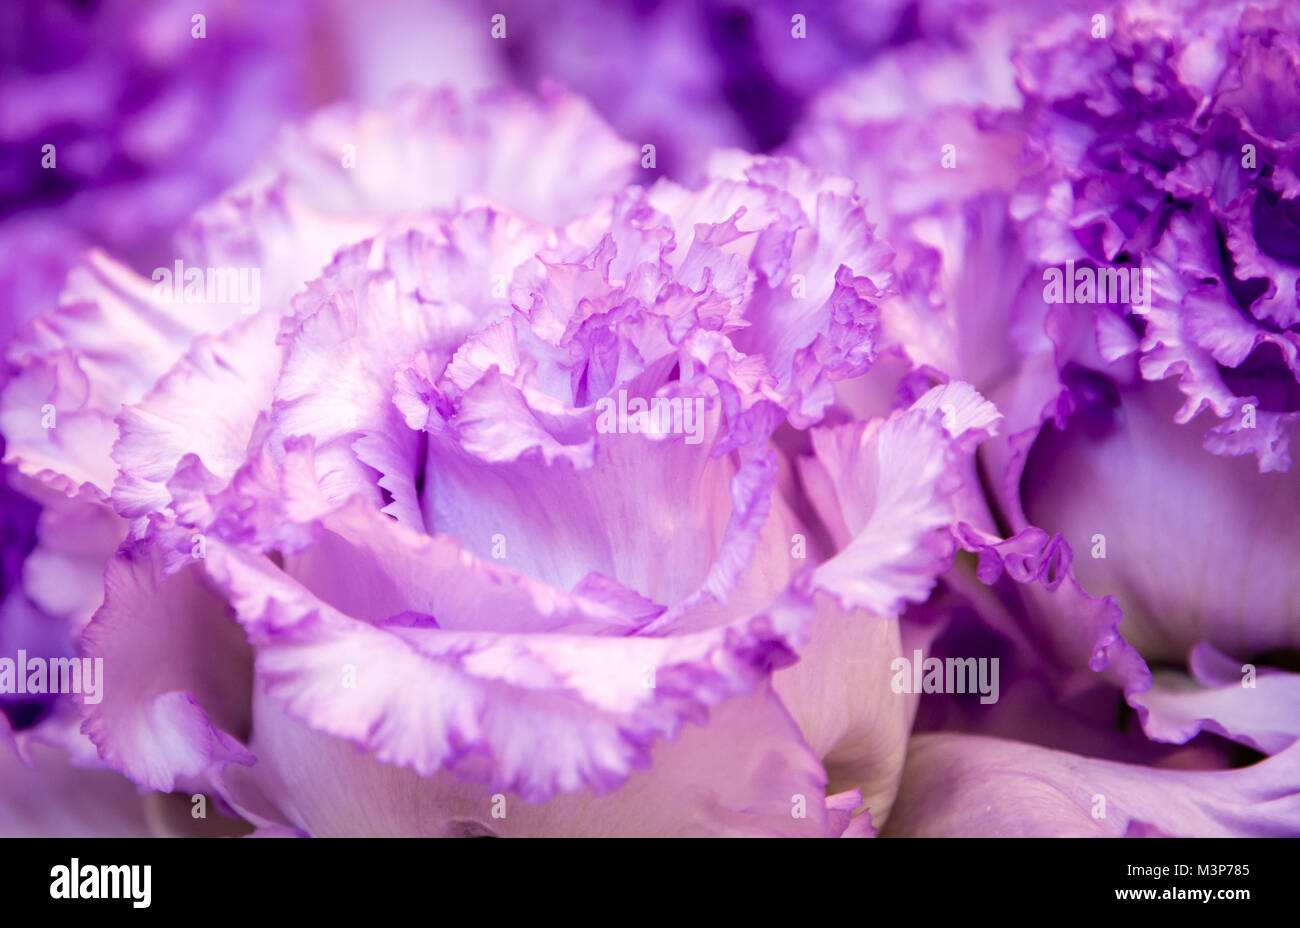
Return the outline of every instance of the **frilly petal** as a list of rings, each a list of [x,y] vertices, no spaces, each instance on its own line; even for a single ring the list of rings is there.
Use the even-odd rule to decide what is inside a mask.
[[[684,724],[672,740],[655,743],[647,752],[645,769],[633,771],[616,790],[555,795],[541,802],[530,802],[525,795],[457,780],[445,771],[423,778],[411,770],[378,762],[374,756],[356,751],[344,741],[315,731],[282,711],[274,699],[258,693],[255,745],[261,761],[248,775],[259,777],[298,829],[313,836],[572,837],[625,836],[837,836],[846,829],[843,804],[828,809],[823,771],[766,683],[753,692],[721,702],[700,725]],[[856,835],[870,825],[861,814],[846,828]],[[716,751],[719,742],[733,746],[725,752]],[[320,770],[333,770],[336,775],[321,777]]]
[[[1300,738],[1300,675],[1244,664],[1217,651],[1213,646],[1203,642],[1193,648],[1188,661],[1189,675],[1174,670],[1156,672],[1152,689],[1130,700],[1138,712],[1149,737],[1162,741],[1184,744],[1203,731],[1218,734],[1269,755],[1281,753]]]
[[[258,676],[285,711],[316,729],[354,742],[383,762],[408,767],[425,777],[445,769],[468,781],[515,792],[531,802],[586,788],[604,793],[649,763],[650,746],[661,738],[674,738],[685,722],[702,722],[710,709],[732,697],[754,692],[773,669],[791,663],[809,617],[798,597],[778,601],[768,611],[714,630],[672,637],[572,635],[563,631],[543,632],[545,615],[533,619],[517,611],[521,606],[537,614],[544,604],[515,597],[515,609],[483,599],[490,586],[457,607],[458,592],[428,586],[430,612],[382,616],[383,606],[369,602],[368,619],[351,618],[263,559],[219,547],[209,550],[206,566],[227,592],[258,653]],[[457,630],[473,617],[465,609],[490,612],[496,623],[509,623],[520,631]],[[370,533],[380,540],[386,531],[372,523]],[[350,667],[355,687],[343,683]],[[495,596],[514,595],[504,586]],[[353,507],[356,518],[369,510]]]
[[[80,632],[102,603],[104,594],[103,578],[104,566],[111,558],[126,535],[127,524],[108,507],[94,499],[50,499],[48,493],[36,492],[35,496],[45,502],[37,527],[37,543],[22,565],[22,587],[24,594],[46,614],[59,620],[73,633]]]
[[[815,585],[833,594],[847,607],[862,607],[881,615],[896,616],[905,603],[924,600],[941,572],[950,564],[954,546],[949,530],[958,515],[954,498],[966,478],[962,464],[978,441],[987,436],[999,418],[995,408],[964,383],[933,388],[910,409],[885,419],[814,430],[811,436],[817,457],[800,461],[813,504],[833,531],[839,552],[814,572]]]
[[[165,578],[160,556],[146,545],[126,546],[106,569],[106,601],[84,632],[81,643],[83,655],[103,662],[102,701],[83,704],[84,729],[107,763],[144,787],[169,792],[179,780],[203,776],[229,763],[250,764],[255,760],[238,739],[248,734],[251,669],[247,647],[237,625],[230,622],[225,606],[206,589],[196,567]]]
[[[382,505],[385,491],[391,498],[386,510],[408,524],[422,526],[417,485],[424,442],[392,401],[399,370],[421,355],[428,370],[441,370],[467,334],[509,311],[504,292],[495,297],[494,270],[507,282],[518,264],[529,258],[545,238],[536,226],[495,211],[475,210],[431,227],[365,243],[340,253],[328,270],[295,303],[296,316],[285,322],[287,346],[283,372],[275,390],[275,433],[283,439],[307,435],[315,440],[315,458],[326,496],[339,503],[360,492]]]
[[[1205,409],[1222,420],[1205,434],[1204,449],[1221,456],[1255,455],[1261,472],[1287,471],[1291,464],[1289,441],[1300,415],[1295,408],[1300,391],[1300,340],[1294,333],[1273,331],[1242,312],[1232,288],[1236,283],[1217,257],[1217,238],[1204,227],[1212,220],[1175,217],[1153,260],[1155,291],[1141,343],[1141,375],[1149,381],[1175,377],[1186,400],[1176,415],[1176,422],[1190,424]]]
[[[1139,693],[1150,687],[1151,674],[1139,651],[1120,633],[1124,615],[1112,596],[1092,596],[1075,576],[1073,552],[1060,535],[1048,537],[1042,530],[1030,529],[1004,541],[981,537],[964,523],[959,531],[964,549],[978,553],[980,579],[989,584],[997,580],[1003,569],[1021,586],[1023,627],[1035,646],[1036,657],[1058,673],[1058,683],[1066,690],[1086,687],[1093,682],[1085,671],[1098,674],[1127,693]]]
[[[118,419],[120,436],[112,451],[120,472],[112,493],[117,512],[130,519],[166,510],[172,498],[167,486],[183,459],[192,454],[213,477],[227,482],[246,460],[259,412],[270,407],[272,391],[279,373],[283,352],[274,339],[280,320],[267,312],[239,325],[224,335],[200,337],[178,365],[168,372],[139,404],[126,407]]]
[[[1025,744],[966,735],[934,734],[912,738],[900,796],[882,832],[887,836],[940,837],[1124,837],[1135,822],[1174,837],[1295,836],[1300,833],[1300,795],[1294,777],[1295,749],[1247,768],[1209,771],[1172,770],[1102,761]]]
[[[220,331],[242,318],[241,308],[232,304],[197,305],[154,300],[153,284],[102,254],[94,251],[70,275],[59,309],[37,318],[8,350],[9,363],[17,369],[0,402],[0,425],[6,437],[6,463],[14,463],[19,471],[73,497],[82,488],[106,499],[116,476],[110,449],[118,434],[114,420],[123,405],[138,402],[200,333]]]
[[[631,182],[639,160],[634,145],[618,138],[582,99],[551,86],[533,100],[514,90],[485,91],[463,101],[452,91],[403,90],[384,108],[362,110],[343,104],[324,110],[299,129],[288,133],[270,160],[275,169],[291,178],[293,187],[333,211],[352,214],[416,212],[455,205],[464,195],[481,196],[548,224],[565,221],[587,208],[592,201]],[[355,167],[343,166],[344,145],[355,146]]]
[[[342,248],[369,237],[410,227],[432,211],[467,208],[484,199],[544,223],[565,222],[635,178],[637,149],[617,137],[581,99],[549,87],[536,100],[514,90],[485,91],[463,99],[452,89],[431,90],[401,90],[384,106],[368,110],[341,103],[323,110],[303,125],[289,129],[255,172],[197,215],[181,237],[188,254],[207,265],[264,267],[267,305],[283,305]],[[491,279],[480,282],[484,293],[491,292]]]
[[[876,321],[876,306],[893,287],[893,252],[879,237],[847,180],[814,172],[793,159],[753,158],[723,152],[709,166],[714,179],[697,192],[662,181],[647,194],[650,205],[670,216],[679,232],[678,248],[668,259],[683,282],[698,289],[702,280],[726,280],[739,259],[746,259],[753,279],[745,284],[744,327],[731,337],[740,352],[761,358],[795,424],[802,428],[819,420],[833,398],[829,382],[862,373],[873,359],[870,344]]]

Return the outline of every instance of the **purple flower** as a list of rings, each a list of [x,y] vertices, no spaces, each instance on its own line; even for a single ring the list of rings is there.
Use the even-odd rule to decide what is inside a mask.
[[[551,78],[587,98],[618,132],[638,145],[654,145],[653,171],[691,183],[704,179],[710,151],[720,147],[739,147],[761,153],[784,144],[818,93],[892,47],[932,49],[964,44],[967,23],[989,19],[998,5],[976,0],[938,3],[909,0],[877,0],[867,3],[838,0],[802,6],[779,2],[726,0],[606,3],[580,0],[544,8],[528,3],[483,4],[484,16],[500,12],[505,18],[504,64],[517,81],[527,86]]]
[[[37,173],[29,157],[6,177],[6,229],[26,273],[7,321],[0,418],[6,476],[0,628],[0,829],[19,833],[335,835],[1300,835],[1295,523],[1300,495],[1287,448],[1297,412],[1294,91],[1299,85],[1294,16],[1281,5],[1171,3],[1104,11],[1051,4],[881,4],[871,17],[839,3],[801,13],[776,4],[447,8],[390,0],[373,16],[330,2],[305,32],[297,4],[261,20],[239,3],[213,11],[226,59],[180,55],[172,6],[83,13],[67,55],[53,54],[42,27],[73,13],[33,12],[34,51],[7,74],[2,140],[21,154],[54,132],[67,174]],[[103,663],[98,686],[9,688],[11,658]],[[88,92],[71,111],[30,74]],[[454,85],[389,92],[398,79],[447,75]],[[201,794],[216,815],[199,825],[188,810]],[[139,227],[124,231],[113,217],[138,207]],[[305,103],[339,101],[297,120]]]
[[[80,642],[126,682],[86,709],[85,731],[108,763],[150,789],[212,792],[225,810],[264,830],[309,833],[844,833],[886,813],[897,786],[912,699],[877,696],[900,649],[898,611],[926,596],[950,558],[960,470],[998,415],[967,386],[940,388],[894,416],[812,432],[814,455],[797,466],[816,487],[809,510],[775,426],[819,423],[839,381],[868,369],[878,304],[891,290],[891,258],[846,184],[785,160],[720,157],[701,190],[664,183],[617,192],[636,156],[570,98],[554,96],[537,108],[494,94],[462,108],[447,95],[412,96],[377,114],[329,114],[309,124],[291,152],[206,212],[192,230],[193,262],[254,261],[269,270],[265,292],[286,295],[246,320],[217,305],[171,307],[162,327],[152,286],[105,261],[86,269],[87,302],[64,306],[27,345],[5,401],[15,466],[51,487],[111,506],[131,535],[107,568],[105,600]],[[536,180],[496,171],[491,158],[535,120]],[[122,365],[85,349],[135,340],[158,366]],[[316,769],[347,767],[354,802],[341,805],[305,759]],[[22,428],[35,400],[52,401],[67,429]],[[63,363],[89,381],[68,403],[45,372]],[[347,166],[333,156],[339,138],[357,138],[372,166]],[[433,156],[446,168],[423,189],[420,165]],[[312,280],[314,248],[335,255]],[[544,180],[560,164],[571,170],[563,187]],[[78,399],[125,396],[121,407]]]
[[[1053,262],[1068,257],[1149,267],[1156,288],[1148,317],[1134,320],[1127,336],[1099,309],[1105,361],[1136,354],[1144,380],[1175,378],[1185,398],[1176,420],[1186,424],[1207,408],[1219,422],[1204,435],[1205,449],[1217,455],[1254,455],[1262,471],[1286,470],[1297,409],[1297,262],[1294,219],[1296,127],[1284,116],[1297,89],[1298,48],[1292,11],[1286,5],[1194,4],[1182,9],[1115,12],[1107,40],[1081,43],[1068,37],[1068,24],[1019,49],[1016,68],[1034,117],[1035,144],[1048,158],[1044,177],[1033,186],[1053,193],[1033,206],[1029,195],[1022,206],[1059,230],[1041,247]]]
[[[2,28],[10,44],[0,85],[0,147],[4,168],[0,175],[0,215],[5,218],[0,276],[6,297],[0,308],[0,332],[6,339],[25,320],[54,302],[64,277],[85,247],[107,247],[126,262],[146,267],[165,253],[172,232],[194,209],[243,173],[257,149],[269,142],[279,122],[321,101],[314,88],[299,79],[308,50],[307,8],[301,3],[281,4],[269,11],[239,3],[221,3],[193,22],[190,7],[164,0],[80,5],[44,1],[7,7]]]
[[[1111,42],[1088,46],[1071,73],[1081,79],[1106,60],[1109,77],[1082,97],[1055,90],[1039,104],[1043,149],[1053,153],[1068,133],[1076,170],[1055,153],[1046,170],[1061,173],[1069,185],[1067,227],[1086,258],[1150,267],[1154,281],[1149,312],[1097,304],[1062,314],[1054,341],[1070,404],[1028,449],[1016,495],[1026,518],[1064,535],[1082,552],[1075,569],[1088,588],[1113,593],[1124,611],[1123,633],[1147,658],[1186,668],[1157,672],[1150,692],[1129,698],[1153,739],[1183,742],[1205,729],[1274,755],[1300,735],[1287,721],[1297,685],[1285,653],[1296,648],[1296,614],[1291,605],[1292,516],[1300,499],[1300,485],[1289,471],[1288,437],[1294,424],[1296,292],[1284,241],[1293,134],[1286,122],[1261,113],[1262,100],[1286,91],[1295,40],[1284,9],[1215,6],[1172,16],[1118,17]],[[1020,52],[1022,81],[1034,101],[1044,61],[1036,45]],[[1207,409],[1221,421],[1205,434],[1192,420]]]
[[[1125,813],[1100,825],[1088,819],[1088,798],[1048,755],[941,735],[919,737],[912,793],[892,833],[1124,833],[1129,827],[1173,834],[1295,832],[1294,741],[1296,615],[1289,592],[1296,481],[1285,470],[1294,341],[1284,309],[1295,290],[1274,235],[1286,216],[1241,205],[1285,201],[1291,142],[1283,120],[1261,133],[1251,112],[1291,60],[1281,14],[1214,7],[1105,14],[1104,24],[1075,13],[1023,35],[1011,60],[1022,103],[1005,91],[1009,62],[998,56],[934,55],[903,72],[909,51],[889,55],[821,101],[790,149],[816,166],[845,172],[884,207],[885,231],[898,253],[900,293],[882,304],[877,364],[866,376],[839,384],[840,406],[859,416],[898,406],[938,381],[967,380],[996,403],[1006,423],[978,452],[987,497],[968,497],[954,534],[978,558],[973,574],[961,562],[943,578],[949,593],[909,612],[904,638],[943,658],[990,652],[1002,656],[1004,698],[992,709],[974,710],[944,695],[922,702],[916,730],[993,735],[1135,766],[1116,780],[1100,765],[1086,776]],[[1002,752],[1032,770],[1007,776],[1008,789],[1042,779],[1068,794],[1060,821],[1007,808],[981,824],[972,809],[999,801],[996,769],[973,759]],[[1148,790],[1141,770],[1178,762],[1198,769],[1187,784],[1224,805],[1213,827]],[[1152,282],[1145,298],[1100,298],[1100,270],[1147,267]],[[1095,285],[1068,302],[1051,297],[1045,282],[1064,267]],[[1207,772],[1243,763],[1230,740],[1273,759],[1214,779]],[[978,764],[960,779],[970,790],[946,806],[953,762]],[[1226,420],[1205,436],[1190,420],[1206,405]],[[892,87],[902,96],[890,107],[863,88]],[[1263,170],[1242,170],[1244,144],[1250,144]],[[1265,805],[1252,781],[1286,798]]]

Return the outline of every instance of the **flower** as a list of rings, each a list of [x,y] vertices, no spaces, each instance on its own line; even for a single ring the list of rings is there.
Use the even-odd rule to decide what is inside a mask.
[[[1293,534],[1300,494],[1290,464],[1298,324],[1293,253],[1295,22],[1285,6],[1179,0],[1100,12],[1071,5],[883,3],[872,18],[835,3],[806,16],[771,4],[570,5],[552,17],[522,6],[444,9],[391,0],[372,17],[335,3],[258,18],[241,2],[213,8],[228,62],[182,54],[185,18],[168,5],[30,14],[37,42],[8,75],[3,143],[25,153],[52,132],[69,174],[36,174],[30,156],[3,179],[23,281],[6,313],[0,419],[6,478],[0,552],[0,829],[25,834],[486,835],[1300,835]],[[90,92],[71,110],[26,79],[37,70]],[[44,26],[81,16],[69,55],[53,55]],[[388,92],[396,79],[451,73],[454,85]],[[11,652],[44,681],[14,690]],[[114,24],[102,61],[92,39]]]
[[[766,153],[784,144],[819,94],[844,74],[898,48],[932,50],[966,42],[966,23],[985,21],[998,12],[998,4],[969,0],[957,4],[895,0],[825,2],[805,8],[765,0],[610,4],[583,0],[543,9],[527,2],[482,4],[483,16],[503,16],[507,40],[493,44],[506,50],[505,64],[516,81],[525,86],[555,79],[586,98],[619,133],[639,146],[652,145],[654,156],[645,158],[646,169],[694,185],[706,179],[712,152],[731,147]]]
[[[266,10],[238,2],[217,3],[195,22],[190,7],[163,0],[140,3],[115,2],[78,7],[57,3],[26,4],[5,10],[4,33],[23,38],[13,45],[3,80],[4,108],[0,142],[6,168],[0,179],[0,214],[5,217],[0,275],[6,296],[0,311],[0,333],[7,342],[25,321],[56,302],[63,279],[86,247],[108,247],[125,263],[153,264],[166,252],[171,234],[196,208],[246,171],[250,155],[270,141],[279,123],[323,101],[314,88],[299,78],[309,56],[308,6],[294,1]]]
[[[1107,42],[1069,43],[1069,83],[1054,80],[1065,46],[1059,29],[1019,50],[1016,70],[1035,116],[1035,140],[1049,160],[1038,188],[1052,191],[1050,208],[1027,199],[1023,209],[1052,210],[1050,224],[1060,229],[1053,259],[1073,257],[1150,267],[1154,289],[1150,311],[1125,335],[1104,307],[1098,310],[1098,329],[1106,328],[1105,361],[1136,354],[1144,380],[1176,379],[1185,399],[1176,416],[1183,425],[1208,409],[1220,421],[1203,437],[1206,450],[1217,455],[1253,455],[1264,472],[1289,469],[1289,437],[1295,423],[1297,324],[1295,258],[1286,242],[1293,234],[1290,200],[1294,195],[1294,126],[1264,109],[1264,100],[1284,100],[1297,84],[1285,76],[1296,68],[1293,13],[1286,5],[1190,4],[1184,9],[1157,7],[1113,14],[1114,29]]]
[[[109,505],[131,528],[107,570],[105,602],[81,635],[82,648],[129,681],[86,709],[85,731],[108,763],[151,790],[211,790],[225,810],[264,830],[310,833],[468,832],[841,834],[859,807],[884,815],[896,788],[911,701],[872,699],[899,648],[897,611],[925,595],[952,553],[944,534],[961,465],[997,417],[968,387],[942,388],[894,417],[813,433],[817,460],[801,463],[837,536],[825,551],[798,513],[793,463],[771,434],[784,420],[805,427],[822,420],[836,382],[868,367],[877,303],[890,291],[890,257],[846,185],[789,161],[720,157],[711,182],[696,191],[667,182],[596,197],[593,210],[553,226],[501,205],[504,199],[548,219],[570,207],[531,200],[538,186],[499,187],[482,156],[530,117],[522,101],[482,97],[463,121],[450,97],[401,97],[388,112],[358,115],[351,129],[377,165],[394,164],[388,152],[463,151],[465,178],[446,195],[391,197],[400,177],[296,156],[215,206],[194,227],[195,261],[251,256],[275,271],[267,292],[296,294],[242,321],[214,306],[179,308],[169,328],[155,329],[149,284],[102,263],[94,302],[60,310],[85,326],[52,325],[5,395],[12,422],[45,382],[35,373],[62,363],[89,375],[89,393],[128,398],[126,404],[59,408],[60,420],[87,431],[77,460],[33,430],[10,451],[15,464],[52,488]],[[554,97],[541,124],[558,142],[581,144],[593,185],[605,184],[622,148],[569,99]],[[103,360],[87,370],[82,347],[131,338],[172,344],[124,390]],[[354,767],[358,817],[341,819],[326,782],[303,776],[300,759],[314,752]],[[312,259],[298,243],[335,234],[340,246],[320,277],[294,286],[289,276]],[[653,429],[601,425],[615,400],[670,410]],[[963,406],[961,426],[938,423],[947,396]],[[339,123],[330,115],[308,126],[306,137],[328,139]],[[521,810],[505,825],[491,816],[498,795]],[[711,769],[717,742],[736,745],[726,769]],[[660,795],[648,818],[622,810]],[[837,653],[850,645],[864,663],[845,667]],[[508,119],[482,118],[500,106],[520,108]],[[292,252],[304,264],[266,260]]]
[[[1173,834],[1294,833],[1294,726],[1287,722],[1294,696],[1294,611],[1288,604],[1292,480],[1285,456],[1287,371],[1294,334],[1279,326],[1279,295],[1291,291],[1283,264],[1274,263],[1247,289],[1228,272],[1235,246],[1270,234],[1267,224],[1234,222],[1227,207],[1282,188],[1272,168],[1239,174],[1240,145],[1249,140],[1263,162],[1287,163],[1288,141],[1252,130],[1242,83],[1290,61],[1279,12],[1217,5],[1107,12],[1099,35],[1088,36],[1089,18],[1070,13],[1022,34],[1010,58],[937,54],[905,72],[915,78],[906,88],[890,83],[909,53],[887,56],[822,100],[789,149],[814,165],[851,175],[885,207],[886,233],[897,249],[901,287],[881,308],[879,363],[863,377],[838,384],[839,404],[858,416],[898,406],[936,382],[966,380],[995,402],[1006,423],[977,453],[986,493],[967,498],[954,535],[979,562],[954,566],[936,596],[904,617],[905,633],[941,657],[993,652],[1002,658],[1004,696],[993,709],[972,709],[945,695],[922,701],[903,784],[917,788],[887,833],[1124,834],[1129,827]],[[1067,262],[1094,274],[1111,265],[1149,268],[1147,298],[1053,300],[1044,283]],[[1196,767],[1186,786],[1234,806],[1214,827],[1162,802],[1143,772],[1174,763]],[[1086,768],[1097,793],[1122,802],[1123,815],[1089,822],[1089,799],[1074,777],[1084,761],[952,736],[957,731],[1030,743],[1133,768]],[[1011,789],[1039,779],[1063,791],[1062,816],[1023,816],[998,787],[1003,755],[1033,772],[1005,776]],[[1245,784],[1259,778],[1278,785],[1286,803],[1266,808]],[[1207,407],[1228,419],[1202,439],[1192,417]],[[864,89],[897,86],[901,99],[881,108]],[[1274,754],[1246,770],[1211,774]],[[982,823],[973,806],[1000,808]],[[970,773],[942,772],[969,762]]]

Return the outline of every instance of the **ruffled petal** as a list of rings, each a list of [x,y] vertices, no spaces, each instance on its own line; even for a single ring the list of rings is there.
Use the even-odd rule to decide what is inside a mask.
[[[839,552],[815,571],[815,585],[835,595],[847,607],[861,607],[881,615],[896,616],[906,602],[919,602],[927,596],[938,575],[950,565],[954,546],[949,529],[955,524],[957,511],[954,498],[966,477],[962,456],[967,462],[975,444],[990,433],[999,418],[995,408],[964,383],[933,388],[909,410],[885,419],[812,431],[816,459],[801,459],[804,479],[814,503],[826,524],[841,535],[835,539]]]
[[[730,337],[741,352],[761,359],[795,425],[803,428],[819,420],[833,398],[830,382],[863,373],[873,358],[871,346],[878,304],[893,287],[893,252],[878,238],[848,180],[820,174],[791,159],[754,158],[722,152],[709,165],[715,179],[697,192],[661,181],[648,194],[650,204],[670,217],[679,231],[679,247],[667,258],[681,281],[698,290],[704,282],[726,281],[746,259],[752,278],[744,282],[744,327]]]
[[[962,522],[956,531],[962,548],[978,555],[977,575],[982,583],[995,584],[1004,574],[1017,585],[1017,602],[1008,620],[1026,646],[1035,664],[1052,669],[1062,690],[1075,690],[1095,684],[1094,673],[1128,693],[1142,692],[1150,687],[1151,673],[1139,652],[1120,632],[1124,614],[1112,596],[1092,596],[1076,578],[1074,552],[1060,534],[1050,536],[1041,529],[1031,527],[1003,541]]]
[[[8,351],[9,362],[18,369],[0,402],[0,425],[6,437],[6,463],[71,497],[82,487],[104,499],[111,490],[117,471],[110,452],[117,437],[115,420],[123,405],[138,402],[202,332],[220,332],[244,317],[238,304],[200,304],[154,299],[153,284],[102,254],[93,253],[70,276],[59,309],[37,319]]]
[[[408,524],[422,526],[417,488],[422,462],[423,436],[408,426],[393,399],[398,370],[420,356],[429,370],[442,369],[466,335],[509,311],[503,285],[545,239],[535,226],[499,212],[479,209],[434,226],[428,234],[415,231],[342,251],[328,270],[295,304],[296,317],[286,322],[287,347],[282,375],[275,389],[275,433],[283,439],[309,435],[315,440],[315,459],[327,498],[339,503],[360,492],[382,506],[384,492],[392,498],[385,509]],[[501,275],[502,291],[494,297],[493,272]]]
[[[262,314],[221,336],[200,338],[178,365],[168,372],[139,404],[127,407],[118,419],[120,436],[112,451],[120,472],[112,492],[118,513],[131,519],[166,510],[172,499],[166,483],[175,475],[182,459],[192,455],[216,479],[227,482],[245,461],[259,413],[269,408],[283,353],[274,338],[280,320],[270,314]]]
[[[1018,743],[974,736],[935,734],[912,738],[900,796],[884,829],[885,836],[938,837],[1124,837],[1135,824],[1175,837],[1279,837],[1300,835],[1300,792],[1294,779],[1295,749],[1244,769],[1201,771],[1163,769],[1102,761]]]
[[[754,692],[722,702],[697,724],[685,724],[673,738],[648,748],[645,768],[631,773],[617,790],[557,795],[538,803],[515,791],[461,782],[445,772],[423,777],[409,769],[378,762],[375,756],[358,752],[342,740],[315,731],[281,711],[275,699],[258,693],[255,744],[260,763],[249,774],[260,778],[298,828],[310,836],[571,837],[732,836],[837,836],[846,828],[844,811],[827,809],[824,773],[766,683]],[[849,828],[858,833],[870,825],[860,815]],[[719,753],[719,742],[730,747]]]
[[[780,600],[765,612],[707,631],[670,637],[591,635],[546,630],[548,602],[533,600],[541,590],[479,583],[448,589],[427,576],[406,578],[423,586],[426,610],[386,615],[382,602],[367,598],[365,618],[350,617],[268,562],[232,550],[210,548],[206,565],[227,592],[258,653],[258,676],[285,711],[317,729],[354,742],[383,762],[409,767],[425,777],[444,769],[473,782],[515,792],[532,802],[585,788],[606,792],[649,763],[649,748],[661,738],[674,738],[684,723],[704,721],[709,710],[732,697],[754,692],[771,670],[791,663],[811,614],[798,597]],[[357,504],[351,517],[369,521],[371,538],[355,537],[362,550],[401,528],[392,522],[386,529]],[[461,630],[478,614],[519,631]],[[452,547],[446,552],[466,564]]]
[[[514,90],[486,91],[463,101],[452,91],[400,91],[385,108],[365,109],[342,105],[323,110],[301,128],[287,134],[269,160],[275,171],[288,177],[294,190],[332,211],[353,215],[415,213],[454,205],[465,196],[481,196],[545,223],[564,222],[588,207],[593,200],[632,181],[638,159],[634,146],[618,138],[581,99],[551,86],[533,100]],[[354,146],[355,167],[342,164],[347,145]]]
[[[238,627],[229,621],[225,606],[207,590],[196,567],[164,578],[158,553],[142,545],[124,548],[105,571],[106,601],[85,631],[81,640],[83,655],[102,662],[104,684],[101,702],[83,704],[84,730],[108,764],[142,786],[169,792],[180,779],[204,776],[230,763],[253,764],[254,758],[238,739],[248,735],[251,668],[248,650]]]
[[[1187,398],[1176,414],[1176,422],[1188,425],[1206,409],[1221,420],[1204,435],[1205,450],[1226,456],[1255,455],[1261,472],[1286,471],[1290,466],[1289,442],[1300,413],[1300,337],[1289,331],[1278,331],[1251,318],[1240,306],[1235,270],[1224,268],[1218,254],[1218,230],[1213,221],[1199,216],[1200,221],[1175,216],[1155,256],[1154,296],[1141,343],[1141,373],[1148,381],[1176,377],[1179,390]]]
[[[264,303],[282,307],[326,266],[338,250],[372,236],[404,230],[433,211],[469,207],[483,199],[547,224],[567,221],[632,180],[637,166],[637,149],[617,137],[581,99],[549,87],[535,100],[513,90],[484,91],[463,99],[451,88],[434,91],[406,88],[385,105],[371,110],[341,103],[323,110],[303,125],[288,129],[260,166],[247,179],[198,213],[181,237],[187,260],[214,266],[264,268]],[[492,293],[490,272],[477,284],[484,295]]]
[[[96,499],[51,499],[49,491],[32,494],[44,501],[37,528],[37,543],[22,565],[22,587],[24,594],[47,615],[59,619],[72,634],[83,628],[103,602],[104,591],[103,576],[105,564],[111,559],[127,532],[127,524],[109,508]]]
[[[1172,670],[1155,672],[1153,688],[1132,700],[1150,737],[1164,742],[1186,743],[1202,731],[1218,734],[1269,755],[1281,753],[1300,738],[1300,675],[1244,664],[1225,655],[1203,642],[1192,649],[1186,674]]]

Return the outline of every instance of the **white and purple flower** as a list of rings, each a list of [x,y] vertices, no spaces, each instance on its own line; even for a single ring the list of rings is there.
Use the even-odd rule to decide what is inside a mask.
[[[371,106],[393,69],[365,60],[320,99],[346,98],[299,121],[299,100],[269,99],[242,128],[294,117],[248,171],[228,161],[150,227],[148,250],[87,225],[41,286],[8,312],[0,417],[6,475],[0,643],[0,828],[31,834],[196,833],[184,809],[200,793],[221,813],[208,832],[288,835],[1300,835],[1300,627],[1294,561],[1300,494],[1288,447],[1300,405],[1295,210],[1296,23],[1285,4],[1168,3],[1131,11],[966,3],[955,20],[890,3],[867,28],[834,5],[802,35],[776,6],[573,11],[555,21],[507,8],[499,37],[484,23],[466,85],[510,73],[533,89],[404,89]],[[32,687],[7,691],[4,657],[102,660],[103,698]],[[398,57],[433,14],[399,2],[377,26],[335,9],[321,29],[391,36]],[[666,84],[637,85],[624,39],[644,37]],[[48,219],[57,247],[71,215],[35,196],[9,230]],[[1133,268],[1150,288],[1119,297],[1099,284]],[[32,133],[48,123],[50,104],[24,97]],[[256,298],[233,298],[241,272],[255,273]],[[646,161],[648,136],[663,139],[665,163]],[[138,138],[135,115],[111,139]],[[94,200],[103,172],[79,179]],[[700,55],[670,54],[677,36]]]

